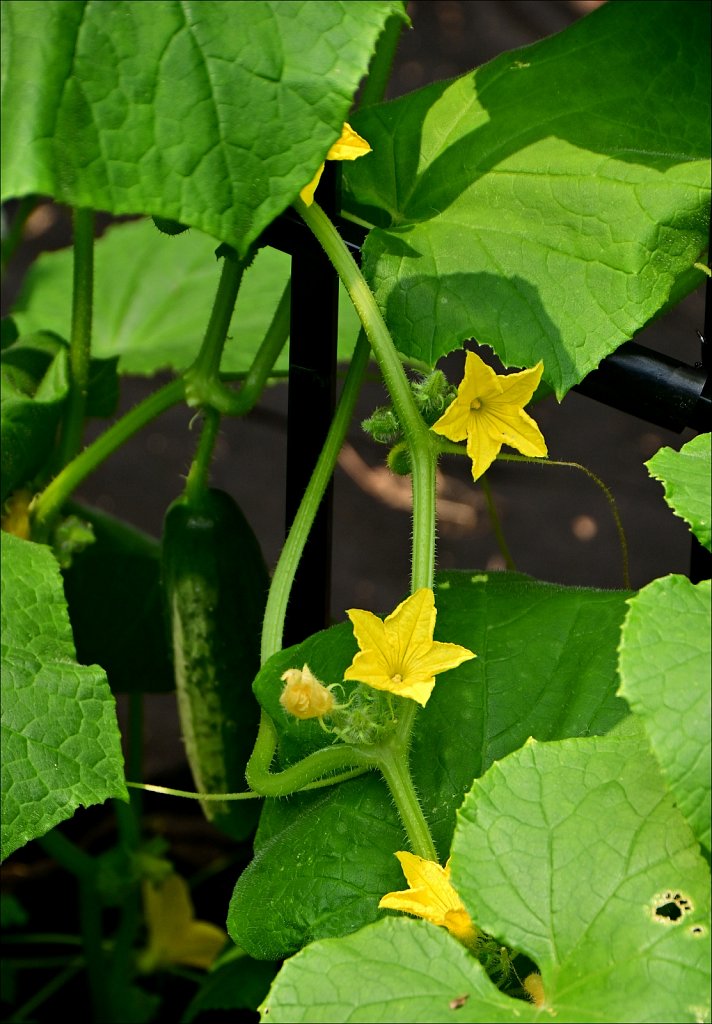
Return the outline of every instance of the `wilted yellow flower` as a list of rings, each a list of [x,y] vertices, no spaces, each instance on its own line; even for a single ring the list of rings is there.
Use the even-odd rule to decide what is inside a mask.
[[[434,686],[436,674],[451,669],[476,656],[469,650],[456,644],[433,641],[436,613],[433,590],[423,587],[401,603],[384,621],[368,611],[353,609],[348,611],[360,649],[343,677],[348,680],[356,680],[379,690],[383,690],[412,699],[425,706]]]
[[[427,860],[408,852],[401,851],[396,853],[409,886],[409,890],[387,893],[379,903],[379,908],[397,910],[422,918],[436,925],[445,927],[452,935],[469,948],[474,949],[481,934],[472,921],[459,896],[450,881],[449,860],[444,868],[436,862]]]
[[[354,160],[372,151],[370,145],[354,131],[348,123],[344,123],[341,136],[331,147],[326,156],[326,160]],[[322,163],[311,182],[301,190],[300,197],[307,206],[313,205],[314,195],[326,163]]]
[[[544,367],[541,361],[533,368],[507,375],[498,375],[474,353],[467,352],[465,372],[456,397],[445,412],[432,427],[434,431],[456,442],[467,439],[467,452],[472,461],[472,473],[474,481],[483,475],[495,459],[504,443],[525,455],[542,457],[547,455],[546,443],[535,421],[523,410],[539,384]]]
[[[1,518],[0,525],[3,531],[10,533],[22,539],[28,540],[30,536],[29,508],[32,498],[32,492],[26,489],[21,489],[10,495],[5,504],[5,511]]]
[[[205,969],[210,967],[227,942],[227,935],[221,928],[209,922],[196,920],[188,886],[182,877],[174,873],[157,885],[145,880],[143,884],[143,898],[145,918],[148,930],[148,946],[139,956],[138,966],[142,972],[147,973],[175,964]]]
[[[286,684],[280,697],[280,703],[287,712],[300,719],[320,718],[330,712],[334,707],[334,698],[331,690],[323,685],[311,672],[306,663],[302,670],[296,669],[289,669],[280,677]]]

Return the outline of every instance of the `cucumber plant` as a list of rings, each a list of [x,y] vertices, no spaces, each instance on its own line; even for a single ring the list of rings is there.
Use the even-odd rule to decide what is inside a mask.
[[[388,102],[382,100],[407,10],[398,0],[284,3],[5,2],[3,6],[3,199],[16,216],[3,238],[3,264],[12,259],[26,220],[44,197],[72,208],[73,248],[43,256],[29,272],[2,335],[3,858],[48,856],[77,881],[77,934],[25,923],[21,899],[2,902],[16,942],[8,971],[12,1020],[53,1018],[64,992],[93,1021],[197,1020],[205,1010],[260,1010],[262,1020],[499,1021],[709,1021],[709,582],[671,573],[633,590],[626,570],[621,589],[556,585],[515,571],[490,482],[505,467],[526,484],[562,470],[537,402],[547,394],[561,400],[608,356],[709,278],[709,3],[606,3],[559,34]],[[346,373],[322,451],[271,573],[238,503],[239,487],[215,488],[212,462],[221,423],[250,414],[267,386],[286,374],[292,291],[289,260],[270,246],[278,225],[319,245],[341,286],[338,356]],[[411,480],[410,573],[391,608],[344,607],[330,627],[285,647],[284,623],[298,565],[348,430],[370,362],[388,394],[365,428],[389,448],[388,469]],[[201,426],[197,448],[185,429],[186,487],[165,513],[162,544],[76,501],[81,485],[141,430],[175,407]],[[450,457],[466,459],[469,484],[489,509],[506,571],[476,565],[436,572],[437,466]],[[200,907],[200,873],[181,878],[179,851],[151,833],[143,801],[194,801],[230,851],[231,895],[211,921]],[[673,512],[709,552],[710,433],[701,432],[678,451],[662,448],[647,464]],[[143,695],[174,690],[192,782],[180,790],[143,778]],[[115,406],[120,375],[170,372],[168,380],[107,425]],[[110,801],[114,829],[102,846],[78,835],[84,808]],[[332,216],[320,206],[324,163],[338,161],[342,187]],[[96,238],[95,212],[131,218]],[[444,356],[466,349],[462,379]]]

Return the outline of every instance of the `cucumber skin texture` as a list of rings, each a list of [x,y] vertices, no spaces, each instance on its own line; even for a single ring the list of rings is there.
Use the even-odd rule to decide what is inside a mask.
[[[270,578],[256,536],[236,503],[227,493],[213,489],[206,491],[198,505],[189,505],[184,496],[172,504],[165,515],[162,545],[162,576],[170,627],[179,715],[187,756],[198,791],[208,793],[245,791],[245,769],[257,731],[260,711],[252,692],[252,682],[260,667],[260,633]],[[210,802],[201,804],[207,818],[233,838],[242,840],[253,830],[259,812],[260,802]]]

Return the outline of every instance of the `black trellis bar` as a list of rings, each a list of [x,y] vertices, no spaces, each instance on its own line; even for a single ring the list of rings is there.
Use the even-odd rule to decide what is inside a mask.
[[[328,432],[334,408],[338,322],[338,275],[304,223],[289,209],[268,228],[259,241],[291,255],[293,280],[290,337],[286,522],[290,526]],[[631,341],[623,344],[574,389],[590,398],[674,432],[690,428],[699,433],[711,429],[712,389],[710,385],[710,282],[708,278],[702,362],[692,367]],[[331,486],[323,501],[297,573],[285,629],[285,644],[294,644],[329,624],[332,502]],[[338,215],[340,168],[332,162],[327,165],[319,187],[319,199],[358,262],[366,230]],[[691,578],[696,581],[710,577],[711,555],[693,540]]]

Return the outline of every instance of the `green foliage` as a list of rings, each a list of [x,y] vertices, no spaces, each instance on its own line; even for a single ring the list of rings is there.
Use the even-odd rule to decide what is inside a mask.
[[[2,748],[2,858],[32,839],[43,835],[59,822],[69,818],[79,806],[88,806],[113,796],[126,798],[121,751],[114,704],[104,672],[96,666],[88,667],[77,664],[58,566],[48,549],[2,533],[3,735]]]
[[[95,304],[93,328],[93,351],[104,359],[117,358],[120,374],[152,375],[162,369],[185,370],[197,356],[217,284],[214,240],[196,230],[175,239],[159,235],[149,220],[112,227],[95,245]],[[267,246],[259,251],[244,277],[221,364],[223,373],[245,373],[249,368],[289,277],[290,257]],[[65,336],[69,334],[71,309],[72,253],[70,249],[43,254],[28,271],[12,315],[24,333],[45,326]],[[350,359],[358,330],[358,320],[342,289],[339,318],[339,359]],[[288,366],[288,347],[275,363],[275,371],[285,372]],[[127,268],[117,280],[116,265]]]
[[[358,647],[347,622],[279,651],[288,592],[354,406],[342,403],[271,582],[250,527],[207,480],[221,414],[244,414],[219,379],[246,375],[249,399],[284,369],[290,257],[262,244],[271,221],[294,203],[289,230],[315,233],[342,279],[338,358],[350,360],[359,321],[382,371],[390,402],[367,420],[371,435],[392,445],[390,468],[413,475],[412,588],[431,587],[435,562],[437,442],[429,428],[451,401],[456,387],[434,363],[469,338],[492,348],[507,367],[544,363],[544,385],[561,397],[614,350],[701,281],[707,235],[709,194],[709,3],[609,3],[556,36],[389,103],[377,103],[406,11],[396,0],[117,3],[4,2],[3,6],[3,197],[20,199],[16,221],[2,237],[5,264],[39,195],[80,208],[85,228],[94,209],[142,218],[110,229],[95,245],[92,285],[87,231],[77,278],[70,249],[38,259],[2,332],[3,523],[2,548],[3,702],[3,857],[35,838],[78,880],[83,956],[66,958],[66,980],[85,965],[93,1004],[86,1019],[147,1021],[160,1013],[161,980],[136,978],[147,922],[153,966],[205,967],[215,955],[215,926],[167,905],[141,917],[141,884],[175,874],[165,841],[146,841],[126,791],[113,691],[132,694],[127,744],[132,782],[140,776],[139,697],[174,686],[161,603],[171,610],[185,744],[200,791],[239,790],[238,800],[211,805],[218,824],[242,842],[263,802],[252,861],[237,879],[227,918],[236,947],[220,955],[182,1017],[187,1023],[214,1009],[262,1008],[263,1021],[704,1021],[709,1019],[709,585],[670,575],[633,593],[552,586],[513,572],[448,571],[436,577],[436,641],[466,646],[477,657],[439,675],[426,708],[343,679]],[[68,501],[84,479],[135,432],[184,399],[206,424],[182,501],[167,512],[162,578],[157,544],[121,522]],[[444,928],[377,909],[384,894],[405,888],[395,852],[405,850],[450,862],[456,895],[485,937],[487,969]],[[343,167],[345,212],[368,228],[361,275],[323,211],[297,198],[336,141],[371,62],[365,105],[352,119],[373,152]],[[647,463],[675,512],[710,549],[710,434]],[[324,720],[290,717],[280,703],[284,672],[306,666],[345,704]],[[84,417],[114,415],[120,374],[152,375],[167,368],[179,374],[80,451]],[[89,853],[52,828],[76,811],[116,796],[116,839]],[[360,341],[344,390],[354,402],[367,347]],[[34,1019],[61,972],[11,1017]],[[370,708],[368,693],[386,726],[367,733],[352,720]],[[405,652],[389,649],[385,682],[401,683]],[[25,927],[22,910],[2,902],[12,927]],[[24,976],[14,964],[4,977],[17,989]],[[428,374],[408,382],[403,362]],[[265,664],[257,670],[261,627]]]
[[[695,586],[685,577],[672,575],[652,582],[631,599],[621,638],[619,667],[621,679],[620,693],[643,720],[654,752],[679,808],[690,824],[697,839],[710,852],[710,679],[712,671],[712,657],[709,627],[712,604],[709,580]]]
[[[199,229],[234,246],[241,255],[311,179],[332,143],[338,138],[354,94],[388,16],[405,13],[395,0],[362,0],[356,5],[327,0],[317,3],[246,2],[225,5],[165,0],[159,4],[69,4],[55,0],[16,2],[3,3],[3,134],[2,161],[3,200],[38,193],[75,206],[87,206],[119,214],[157,215]],[[38,18],[43,26],[43,45],[37,46]]]
[[[545,999],[543,1012],[569,1022],[619,1020],[684,1022],[704,1013],[709,998],[705,965],[709,954],[709,886],[707,868],[641,737],[635,734],[540,743],[532,742],[495,764],[473,787],[460,812],[453,841],[453,881],[476,922],[499,939],[527,953],[541,970]],[[426,923],[386,919],[350,937],[316,943],[286,963],[262,1008],[271,1021],[366,1020],[393,1021],[448,1021],[457,1007],[459,1021],[541,1020],[541,1011],[499,993],[476,962],[446,933]],[[675,920],[660,912],[673,899],[684,908]]]
[[[463,645],[479,656],[440,677],[414,731],[411,766],[439,852],[444,856],[450,845],[457,807],[473,781],[494,762],[522,745],[529,736],[546,739],[605,732],[625,715],[625,704],[615,696],[616,650],[626,594],[553,586],[514,573],[451,573],[440,574],[437,591],[438,614],[435,638]],[[369,776],[331,789],[266,804],[255,843],[256,858],[238,881],[227,924],[236,942],[257,958],[280,958],[309,941],[349,931],[375,919],[378,900],[387,890],[398,888],[399,868],[391,854],[405,844],[398,818],[383,782]],[[341,624],[271,658],[255,680],[255,692],[280,732],[280,764],[287,765],[333,741],[315,722],[289,719],[278,703],[283,671],[306,664],[325,683],[340,681],[356,649],[350,624]]]
[[[697,435],[677,452],[669,448],[662,448],[646,464],[651,475],[662,482],[665,489],[665,499],[675,513],[686,521],[701,544],[708,550],[712,549],[710,506],[712,502],[712,460],[711,433]]]
[[[350,209],[378,225],[365,242],[364,270],[402,353],[431,365],[470,336],[493,348],[507,366],[530,366],[544,358],[544,380],[560,398],[606,356],[658,314],[674,293],[677,298],[703,281],[703,272],[692,267],[706,247],[709,199],[709,48],[699,43],[709,35],[709,5],[705,3],[608,4],[563,32],[522,50],[509,52],[452,82],[437,83],[355,116],[354,126],[374,147],[370,158],[345,166]]]
[[[19,338],[3,351],[0,365],[1,425],[2,429],[0,501],[4,502],[12,491],[31,480],[45,465],[53,449],[54,438],[62,407],[68,393],[67,364],[67,352],[59,340],[46,332]]]

